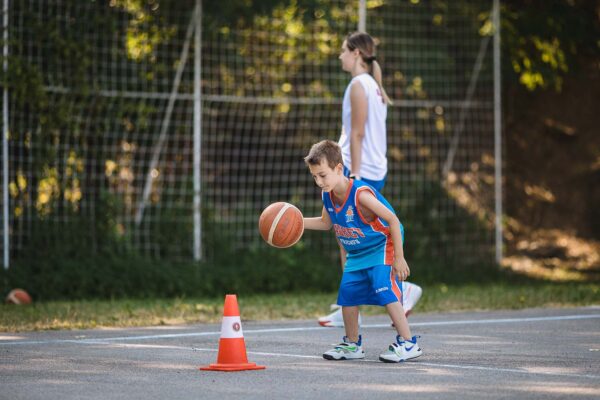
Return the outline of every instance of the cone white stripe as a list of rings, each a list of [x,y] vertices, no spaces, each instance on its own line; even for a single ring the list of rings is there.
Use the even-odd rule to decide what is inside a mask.
[[[221,334],[221,338],[243,338],[243,334],[240,316],[224,316],[222,320]]]
[[[269,245],[273,245],[272,240],[277,226],[280,220],[283,216],[286,210],[293,206],[290,204],[285,204],[280,210],[273,221],[273,222],[270,229],[268,239],[268,243]]]
[[[17,297],[16,293],[11,291],[8,297],[6,298],[14,304],[18,305],[22,304],[21,303],[20,299]]]

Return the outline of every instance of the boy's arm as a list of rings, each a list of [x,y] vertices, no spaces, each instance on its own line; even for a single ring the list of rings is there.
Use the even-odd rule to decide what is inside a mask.
[[[396,215],[375,197],[372,192],[363,189],[359,194],[359,202],[362,207],[366,208],[382,219],[386,221],[389,226],[394,248],[394,258],[393,267],[394,271],[401,280],[405,280],[410,274],[410,270],[404,258],[402,238],[400,228],[400,222]]]
[[[328,213],[326,211],[323,207],[321,217],[304,218],[304,228],[311,230],[328,230],[332,228],[332,223]]]
[[[347,257],[347,253],[345,249],[336,236],[336,240],[339,246],[340,250],[340,258],[342,270],[344,270],[345,265]]]

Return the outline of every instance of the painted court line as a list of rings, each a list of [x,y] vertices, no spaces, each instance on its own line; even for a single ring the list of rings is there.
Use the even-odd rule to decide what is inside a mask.
[[[495,372],[501,372],[525,374],[538,375],[581,378],[600,379],[600,375],[578,374],[559,373],[553,372],[534,371],[530,371],[522,369],[504,368],[487,367],[483,366],[467,365],[461,365],[447,364],[424,362],[418,362],[419,366],[420,365],[430,366],[440,368],[465,369],[470,370],[477,370]]]
[[[220,330],[218,331],[171,334],[145,335],[82,339],[60,339],[38,340],[16,340],[0,341],[0,347],[4,346],[19,345],[35,345],[58,344],[92,344],[155,339],[162,339],[192,337],[212,336],[221,334]],[[546,317],[513,318],[493,319],[421,322],[411,323],[411,327],[441,326],[458,325],[485,324],[533,322],[593,319],[600,318],[600,314],[583,314],[579,315],[570,315]],[[303,331],[322,330],[327,328],[318,326],[314,327],[275,328],[263,329],[244,329],[244,334],[265,333],[299,332]],[[390,324],[365,324],[361,328],[390,328]]]
[[[575,378],[600,379],[600,375],[559,373],[558,372],[530,371],[525,369],[509,368],[503,368],[472,365],[464,365],[426,362],[415,360],[401,364],[405,366],[425,366],[437,368],[473,370],[496,373],[511,373],[531,375],[537,375],[561,377]],[[218,353],[218,349],[210,348],[203,348],[168,345],[154,345],[138,344],[116,343],[111,343],[110,347],[120,347],[130,349],[149,349],[158,350],[162,349],[173,350],[177,350]],[[248,355],[268,357],[283,357],[322,360],[322,356],[267,352],[247,351]],[[348,361],[348,363],[361,362],[382,364],[377,360],[362,359],[364,360],[356,360]],[[97,344],[107,344],[104,341]]]
[[[416,323],[410,323],[410,327],[427,326],[437,326],[460,325],[483,324],[508,323],[530,322],[549,321],[577,320],[584,319],[591,319],[600,318],[600,314],[585,314],[583,315],[557,316],[551,317],[539,317],[517,318],[494,319],[474,320],[444,321]],[[389,324],[376,324],[374,325],[363,325],[363,327],[371,327],[376,328],[389,326]]]

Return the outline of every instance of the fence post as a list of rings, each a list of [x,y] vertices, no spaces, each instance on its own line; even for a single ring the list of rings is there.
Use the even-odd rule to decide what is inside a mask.
[[[202,132],[201,128],[202,120],[202,104],[201,57],[202,43],[201,39],[202,23],[202,0],[196,0],[196,8],[197,12],[195,26],[194,74],[194,156],[193,160],[194,180],[193,214],[194,226],[194,260],[198,261],[202,259],[202,227],[201,204],[201,188],[202,180],[201,171],[201,148]]]
[[[503,211],[502,202],[502,137],[501,110],[501,66],[500,41],[501,37],[500,14],[500,0],[493,0],[493,13],[494,35],[493,45],[494,65],[494,143],[495,175],[495,225],[496,231],[495,236],[495,245],[496,261],[499,265],[503,258],[503,236],[502,215]]]
[[[361,32],[365,32],[366,30],[366,0],[359,0],[358,21],[358,31]]]
[[[144,211],[151,193],[153,179],[153,170],[157,168],[170,125],[171,117],[179,88],[182,74],[188,59],[189,46],[194,28],[195,20],[197,13],[195,9],[186,32],[186,38],[181,53],[179,63],[176,70],[173,82],[171,93],[169,97],[158,140],[153,149],[152,156],[148,170],[141,199],[138,203],[137,211],[135,217],[135,223],[139,226],[143,220]]]
[[[9,134],[9,125],[8,88],[4,84],[3,91],[3,125],[2,132],[3,176],[3,254],[3,261],[4,269],[8,270],[10,263],[10,239],[9,208],[9,159],[8,144]],[[8,17],[9,7],[9,0],[4,0],[3,9],[3,69],[5,77],[7,76],[9,47],[8,46],[8,27],[9,21]]]

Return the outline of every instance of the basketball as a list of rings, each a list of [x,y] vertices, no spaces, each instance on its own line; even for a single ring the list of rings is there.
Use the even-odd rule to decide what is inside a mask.
[[[262,237],[269,245],[279,248],[286,248],[291,246],[298,242],[304,231],[304,225],[303,216],[299,209],[293,205],[285,202],[279,202],[269,205],[262,213],[259,220],[259,230]]]
[[[25,290],[21,289],[14,289],[10,291],[5,300],[6,303],[19,305],[30,304],[32,300],[29,294]]]

